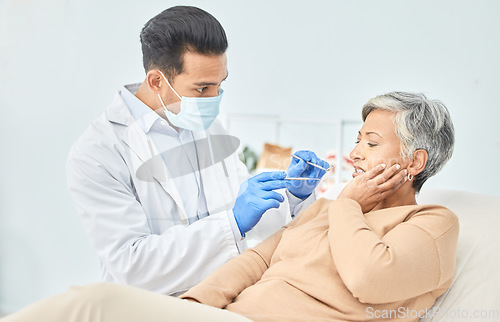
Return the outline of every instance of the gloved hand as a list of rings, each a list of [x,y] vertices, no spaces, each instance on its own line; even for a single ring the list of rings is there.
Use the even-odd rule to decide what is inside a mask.
[[[300,158],[298,159],[293,157],[288,168],[288,178],[300,178],[298,177],[306,178],[321,179],[326,172],[326,171],[318,168],[306,163],[308,161],[326,169],[329,169],[329,164],[325,161],[318,158],[314,152],[305,150],[295,152],[294,154]],[[301,199],[304,199],[310,195],[319,183],[321,180],[293,180],[288,189],[293,195]]]
[[[287,180],[282,180],[286,177],[287,173],[279,170],[274,172],[263,172],[245,181],[240,187],[233,209],[233,213],[241,234],[244,234],[255,226],[261,218],[264,212],[271,208],[278,208],[280,203],[284,201],[284,197],[278,193],[271,190],[286,188],[292,184]]]

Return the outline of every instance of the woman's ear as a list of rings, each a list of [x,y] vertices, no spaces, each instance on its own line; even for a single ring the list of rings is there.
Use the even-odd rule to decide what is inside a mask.
[[[411,176],[415,176],[424,170],[425,167],[428,159],[428,154],[426,150],[421,149],[417,150],[413,153],[413,160],[408,167],[408,172]]]

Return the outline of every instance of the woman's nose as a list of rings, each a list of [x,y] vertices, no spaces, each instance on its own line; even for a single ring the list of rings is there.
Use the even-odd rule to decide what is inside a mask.
[[[354,162],[354,160],[358,160],[363,158],[363,155],[358,143],[350,153],[350,157]]]

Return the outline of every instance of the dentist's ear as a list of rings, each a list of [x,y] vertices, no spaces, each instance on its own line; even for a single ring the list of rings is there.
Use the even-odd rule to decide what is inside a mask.
[[[146,80],[149,88],[156,94],[160,93],[161,87],[161,83],[162,77],[158,70],[153,69],[153,70],[148,71],[147,75],[146,76]]]
[[[409,176],[413,177],[417,175],[424,170],[428,159],[428,154],[426,150],[421,149],[417,150],[413,153],[413,160],[409,165],[407,169]]]

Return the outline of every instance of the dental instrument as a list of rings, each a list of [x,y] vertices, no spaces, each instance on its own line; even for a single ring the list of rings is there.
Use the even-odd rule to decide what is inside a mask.
[[[307,161],[304,160],[305,162],[310,165],[318,168],[327,172],[333,168],[335,166],[331,165],[327,168],[327,169],[320,166],[311,162]],[[302,160],[303,160],[303,159],[297,156],[292,154],[291,156],[297,159]],[[314,179],[303,178],[308,180],[312,180]]]
[[[308,180],[315,180],[319,181],[322,179],[316,178],[299,178],[287,177],[282,180],[305,180],[303,181]]]

